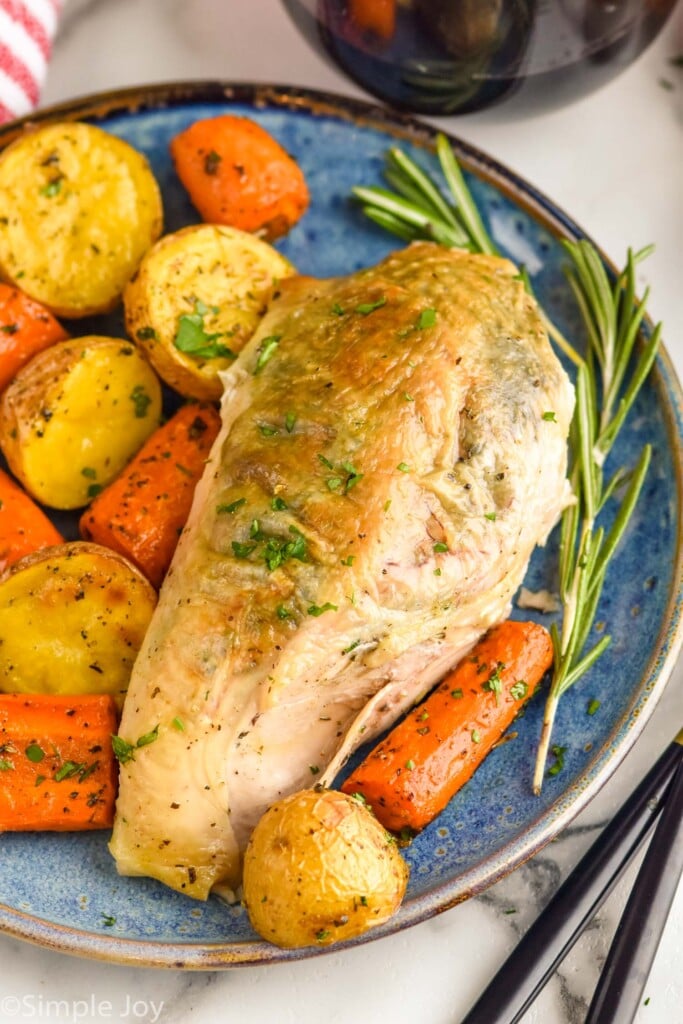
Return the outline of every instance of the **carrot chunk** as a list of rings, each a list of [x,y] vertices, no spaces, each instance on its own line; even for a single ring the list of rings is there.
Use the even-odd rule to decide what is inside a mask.
[[[0,572],[27,554],[45,547],[62,543],[64,539],[46,515],[8,474],[0,469]]]
[[[0,697],[0,831],[71,831],[109,828],[113,822],[117,774],[111,739],[116,730],[116,706],[112,697],[99,695],[74,697],[13,694]]]
[[[0,392],[8,385],[22,366],[36,354],[56,342],[68,338],[67,333],[61,325],[42,304],[26,295],[17,288],[0,282]]]
[[[297,164],[268,132],[254,121],[231,115],[222,115],[197,121],[171,140],[170,150],[178,175],[203,219],[209,223],[229,225],[248,232],[258,232],[269,241],[284,234],[299,220],[308,207],[309,195],[303,173]]]
[[[83,537],[116,551],[131,560],[155,587],[159,587],[171,561],[180,534],[189,514],[196,485],[201,475],[212,444],[220,428],[220,417],[214,406],[190,403],[182,407],[168,422],[154,432],[123,473],[98,495],[81,517],[80,530]]]
[[[385,828],[398,831],[406,827],[419,831],[440,813],[454,794],[465,784],[503,734],[552,663],[552,644],[548,630],[534,623],[509,620],[490,630],[423,703],[415,707],[377,746],[343,783],[342,790],[348,794],[361,793]]]

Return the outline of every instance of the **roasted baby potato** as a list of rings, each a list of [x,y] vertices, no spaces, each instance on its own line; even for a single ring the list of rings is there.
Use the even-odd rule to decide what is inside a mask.
[[[57,123],[26,132],[0,154],[0,273],[12,283],[20,283],[22,290],[60,316],[78,317],[106,311],[115,306],[144,253],[161,234],[163,217],[160,191],[145,157],[123,141],[94,126],[83,123]]]
[[[223,389],[218,374],[227,367],[254,331],[279,280],[294,273],[292,265],[269,244],[249,234],[227,226],[199,225],[189,227],[164,237],[148,252],[124,293],[126,324],[130,336],[144,348],[161,377],[183,395],[200,399],[219,399]]]
[[[363,803],[337,790],[303,790],[273,804],[259,820],[245,852],[243,882],[244,900],[252,926],[264,938],[281,947],[323,946],[356,936],[386,921],[399,907],[407,885],[408,868],[392,838]]]
[[[135,658],[144,636],[156,603],[156,592],[139,571],[121,555],[95,544],[73,542],[44,549],[26,556],[0,576],[0,691],[9,693],[94,694],[109,693],[121,704]]]
[[[152,368],[136,347],[128,341],[96,336],[88,336],[58,343],[38,354],[19,372],[0,398],[0,446],[12,471],[34,498],[52,508],[69,509],[84,506],[99,490],[113,479],[158,425],[161,411],[161,386]]]

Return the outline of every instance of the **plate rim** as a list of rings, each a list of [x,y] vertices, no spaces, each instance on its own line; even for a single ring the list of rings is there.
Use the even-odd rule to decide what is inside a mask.
[[[260,940],[219,943],[185,942],[171,943],[95,933],[67,926],[0,904],[0,932],[54,951],[131,966],[193,970],[210,970],[304,959],[354,947],[413,926],[487,889],[540,851],[579,814],[614,773],[638,739],[665,688],[683,644],[683,400],[683,390],[668,352],[661,346],[653,372],[653,385],[663,399],[664,424],[674,462],[678,519],[676,535],[677,563],[665,610],[639,688],[582,777],[560,795],[524,836],[515,838],[459,876],[458,890],[453,892],[453,881],[446,881],[404,903],[398,914],[384,925],[354,939],[319,949],[284,950]],[[106,119],[187,104],[220,103],[248,104],[258,109],[277,108],[330,117],[382,131],[395,138],[432,149],[439,129],[415,117],[394,111],[375,102],[313,88],[267,83],[191,79],[120,88],[85,95],[46,107],[0,126],[0,150],[29,128],[59,120]],[[583,228],[541,191],[500,162],[449,132],[444,132],[466,170],[495,187],[557,238],[586,239],[594,245],[606,267],[614,275],[616,267]]]

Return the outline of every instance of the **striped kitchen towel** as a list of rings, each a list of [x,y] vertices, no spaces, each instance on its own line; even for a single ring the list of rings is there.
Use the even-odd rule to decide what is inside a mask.
[[[38,104],[59,14],[63,0],[0,0],[0,123],[26,114]]]

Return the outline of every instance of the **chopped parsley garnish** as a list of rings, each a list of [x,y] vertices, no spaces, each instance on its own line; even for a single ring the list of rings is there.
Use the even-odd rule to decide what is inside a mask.
[[[112,735],[111,739],[112,743],[112,748],[116,758],[122,765],[134,759],[136,749],[141,748],[154,742],[158,737],[159,724],[157,724],[154,729],[147,733],[140,736],[135,744],[131,743],[116,735]]]
[[[172,726],[179,731],[185,731],[185,727],[184,724],[180,718],[176,716],[172,720]]]
[[[312,616],[317,617],[328,611],[338,611],[338,606],[329,602],[325,602],[322,606],[312,605],[307,609],[307,613]]]
[[[364,474],[358,471],[353,464],[348,461],[343,462],[336,466],[325,456],[321,453],[318,453],[317,457],[324,466],[336,474],[326,479],[326,484],[329,490],[334,492],[338,491],[345,496],[363,478]],[[345,476],[340,475],[340,471],[344,472]]]
[[[525,680],[520,679],[511,686],[510,691],[511,696],[516,700],[521,700],[526,697],[528,690],[528,686]]]
[[[242,497],[230,503],[226,504],[220,504],[216,506],[216,514],[233,514],[241,507],[246,504],[246,498]]]
[[[96,469],[89,467],[83,467],[80,474],[89,479],[96,479],[97,475]]]
[[[592,716],[597,712],[601,705],[600,701],[596,699],[589,700],[587,707],[587,715]]]
[[[484,518],[485,518],[490,521],[495,521],[497,517],[497,516],[496,512],[485,513]]]
[[[61,190],[62,182],[62,178],[55,178],[40,189],[40,195],[50,198],[56,196]]]
[[[307,556],[306,540],[303,534],[294,526],[289,526],[289,532],[294,536],[291,540],[275,537],[268,537],[265,544],[264,557],[268,568],[271,572],[289,559],[293,558],[304,562]]]
[[[16,323],[12,323],[8,324],[0,325],[0,331],[11,336],[19,331],[19,325]]]
[[[400,462],[397,466],[398,470],[404,473],[408,473],[411,472],[411,467],[404,462]]]
[[[350,490],[362,479],[364,474],[357,471],[352,464],[348,462],[342,463],[342,467],[348,475],[344,487],[344,493],[346,494]]]
[[[319,941],[323,941],[331,936],[331,931],[324,929],[320,929],[316,934],[316,939]]]
[[[334,315],[339,316],[344,315],[345,311],[339,303],[335,302],[331,307],[331,311]]]
[[[351,643],[341,651],[342,655],[346,655],[354,650],[360,645],[361,641],[359,638]]]
[[[417,328],[421,330],[434,326],[436,322],[437,314],[435,309],[431,308],[427,308],[421,312],[417,322]]]
[[[256,549],[257,545],[254,543],[250,544],[232,540],[231,544],[233,552],[236,558],[241,559],[247,559],[252,552]]]
[[[33,763],[39,763],[45,758],[45,751],[36,743],[32,741],[25,749],[26,757]]]
[[[124,764],[134,759],[134,745],[116,735],[112,735],[111,739],[113,752],[119,763]]]
[[[149,326],[141,328],[136,331],[136,336],[140,341],[149,340],[155,340],[157,336],[155,329]]]
[[[414,402],[414,397],[408,393],[404,391],[403,396],[404,400],[408,402]]]
[[[15,769],[13,763],[8,760],[4,758],[0,758],[0,771],[6,771]]]
[[[405,768],[410,771],[412,771],[415,767],[415,762],[411,759],[410,759],[405,762]]]
[[[565,762],[564,761],[564,755],[567,748],[562,746],[554,745],[551,748],[551,752],[556,759],[548,771],[548,776],[556,776],[563,770]]]
[[[96,497],[103,489],[102,484],[94,483],[88,486],[87,493],[87,497],[92,498]]]
[[[309,769],[312,775],[316,775],[319,774],[320,770],[319,766],[315,765],[309,765]]]
[[[472,742],[476,744],[479,743],[481,738],[480,733],[477,729],[473,729],[471,734]]]
[[[64,762],[55,774],[54,778],[57,782],[77,776],[79,784],[81,784],[100,767],[100,762],[97,759],[90,764],[80,763],[69,761]]]
[[[354,560],[356,556],[354,555],[350,555],[345,558],[341,559],[341,564],[350,568],[353,564]]]
[[[451,696],[455,699],[463,699],[463,690],[460,688],[451,690]]]
[[[362,303],[356,306],[354,311],[362,315],[367,315],[384,306],[387,301],[386,296],[382,296],[374,302]]]
[[[270,360],[274,354],[279,344],[281,335],[270,335],[262,341],[259,353],[254,370],[254,375],[258,374]]]
[[[276,496],[271,499],[271,509],[275,511],[281,511],[286,510],[288,506],[284,500],[280,496]]]
[[[433,551],[436,553],[448,553],[448,544],[441,542],[436,542],[433,546]]]
[[[158,738],[159,725],[157,724],[154,729],[147,733],[142,735],[137,741],[136,746],[139,748],[150,744]]]
[[[116,917],[102,913],[102,922],[103,926],[108,927],[113,927],[116,923]]]
[[[212,149],[210,152],[206,154],[204,161],[204,170],[205,174],[212,176],[216,175],[219,166],[222,160],[222,156]]]
[[[544,421],[557,422],[555,412],[553,411],[547,411],[542,414],[542,418]]]
[[[259,543],[263,543],[262,555],[270,572],[292,558],[305,561],[307,557],[306,537],[293,525],[289,527],[289,532],[293,535],[291,539],[266,533],[262,530],[258,519],[254,519],[251,524],[250,531],[251,544],[232,540],[233,552],[237,558],[246,559],[258,548]]]
[[[221,332],[208,334],[205,328],[204,318],[209,312],[218,313],[218,307],[208,307],[200,300],[195,299],[194,313],[180,315],[178,319],[178,326],[173,345],[181,352],[195,359],[228,358],[234,359],[237,355],[229,348],[217,340],[225,335]]]
[[[287,619],[291,617],[291,612],[285,605],[281,604],[277,606],[276,611],[277,617],[282,620]]]
[[[285,427],[288,433],[292,432],[296,422],[296,414],[291,411],[286,413],[285,420]]]
[[[277,435],[279,432],[278,428],[272,425],[268,424],[259,424],[259,430],[263,437],[271,437]]]
[[[498,662],[494,670],[483,684],[482,689],[493,692],[495,696],[496,706],[500,701],[500,695],[502,691],[502,682],[501,673],[505,666],[502,662]]]
[[[148,408],[152,401],[150,397],[147,393],[143,385],[136,385],[133,389],[129,397],[134,405],[134,412],[135,418],[146,418]]]

